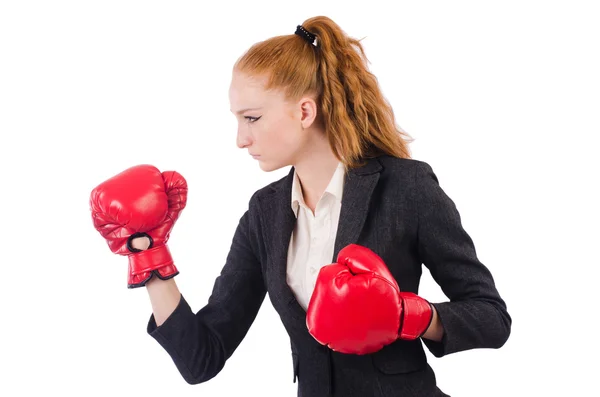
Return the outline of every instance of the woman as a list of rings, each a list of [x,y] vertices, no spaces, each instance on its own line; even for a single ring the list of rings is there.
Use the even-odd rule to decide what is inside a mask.
[[[231,110],[239,121],[237,144],[255,158],[265,172],[292,165],[289,175],[255,192],[238,224],[224,268],[216,281],[208,304],[195,314],[176,286],[174,276],[179,274],[166,245],[172,227],[186,203],[187,186],[183,177],[175,172],[161,173],[152,166],[136,166],[99,185],[92,193],[91,203],[96,228],[106,237],[113,252],[129,256],[129,288],[146,286],[153,309],[147,330],[170,355],[185,380],[193,385],[215,377],[244,338],[255,318],[267,292],[290,337],[294,376],[300,396],[446,396],[437,386],[435,376],[426,359],[423,344],[437,357],[469,349],[502,347],[510,333],[511,319],[488,270],[477,258],[471,239],[462,227],[457,207],[441,188],[429,164],[409,158],[408,136],[397,128],[393,112],[368,69],[361,44],[347,35],[328,17],[314,17],[299,26],[294,34],[272,38],[251,47],[234,65],[230,90]],[[423,263],[450,301],[432,304],[417,294]],[[134,205],[143,197],[145,206]]]

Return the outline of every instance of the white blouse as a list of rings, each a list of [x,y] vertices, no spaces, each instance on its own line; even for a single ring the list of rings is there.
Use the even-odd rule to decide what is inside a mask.
[[[291,205],[297,219],[296,225],[292,234],[288,252],[287,265],[287,282],[302,307],[306,310],[315,285],[319,270],[332,262],[335,241],[339,220],[344,183],[345,172],[344,165],[340,162],[327,187],[317,203],[314,215],[305,203],[303,196],[299,179],[295,172],[292,186]]]

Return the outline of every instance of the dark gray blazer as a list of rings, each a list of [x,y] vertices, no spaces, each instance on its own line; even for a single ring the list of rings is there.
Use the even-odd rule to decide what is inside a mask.
[[[511,320],[488,269],[478,260],[472,240],[463,228],[455,204],[443,191],[431,167],[423,161],[382,156],[369,160],[365,166],[349,171],[346,176],[339,223],[332,263],[343,246],[354,243],[368,247],[382,257],[402,290],[417,293],[424,263],[450,302],[434,303],[445,331],[443,339],[440,343],[423,339],[414,341],[399,340],[375,353],[361,356],[336,353],[316,342],[307,331],[306,314],[286,282],[287,250],[296,219],[291,207],[292,168],[287,176],[257,191],[251,198],[248,209],[239,221],[225,265],[216,281],[207,305],[194,314],[182,295],[179,306],[158,329],[152,314],[146,330],[168,353],[183,377],[190,384],[205,382],[218,374],[248,332],[267,293],[290,337],[294,382],[298,381],[298,395],[305,397],[401,396],[422,397],[446,396],[437,388],[435,376],[427,361],[423,345],[436,357],[475,348],[500,348],[510,335]]]

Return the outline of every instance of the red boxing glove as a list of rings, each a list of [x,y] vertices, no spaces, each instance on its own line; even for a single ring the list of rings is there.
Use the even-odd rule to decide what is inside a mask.
[[[428,302],[413,293],[401,293],[398,285],[381,258],[369,249],[352,243],[339,252],[336,263],[323,267],[320,272],[307,311],[307,326],[310,334],[320,343],[337,352],[362,355],[375,352],[398,339],[417,339],[427,330],[433,314],[431,306]]]
[[[91,191],[90,204],[94,226],[106,240],[112,252],[129,257],[128,289],[144,286],[153,274],[164,280],[174,277],[179,273],[174,263],[167,245],[171,230],[187,202],[187,184],[183,176],[174,171],[161,172],[151,165],[138,165],[122,172],[99,185]],[[147,250],[141,251],[132,247],[131,242],[135,237],[149,237],[150,245]]]

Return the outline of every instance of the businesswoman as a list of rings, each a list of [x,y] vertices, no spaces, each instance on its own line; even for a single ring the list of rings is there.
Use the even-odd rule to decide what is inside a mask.
[[[472,240],[462,226],[456,206],[441,188],[431,167],[425,162],[410,158],[408,147],[411,138],[397,127],[393,111],[384,98],[373,75],[368,70],[362,46],[327,17],[314,17],[299,25],[294,34],[275,37],[254,45],[234,64],[229,94],[231,110],[238,121],[237,145],[248,152],[265,172],[291,165],[289,175],[255,192],[239,221],[225,264],[215,282],[208,304],[194,314],[174,281],[179,272],[166,244],[172,228],[186,204],[187,186],[184,177],[175,171],[161,172],[150,164],[131,167],[94,188],[90,201],[95,228],[104,236],[113,252],[129,257],[129,288],[146,286],[153,310],[146,331],[167,351],[185,381],[195,384],[207,381],[217,375],[245,337],[267,293],[290,337],[291,367],[300,397],[353,396],[444,396],[423,351],[425,347],[436,357],[476,348],[500,348],[510,335],[511,319],[488,269],[478,260]],[[449,300],[434,304],[418,294],[422,265],[426,266]]]

